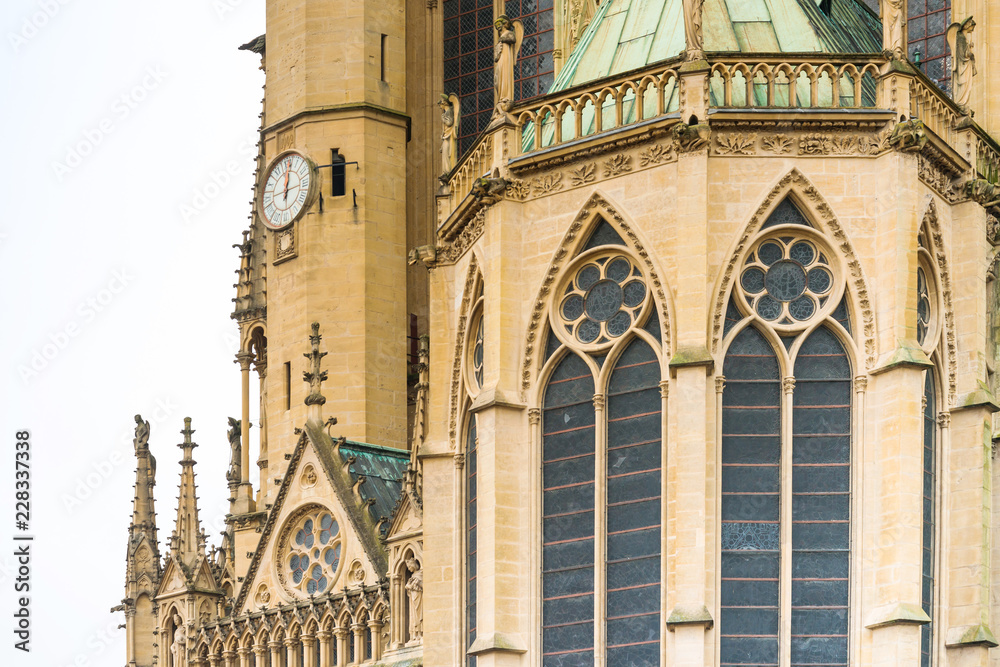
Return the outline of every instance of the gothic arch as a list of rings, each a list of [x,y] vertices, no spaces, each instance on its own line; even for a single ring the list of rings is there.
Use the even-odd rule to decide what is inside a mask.
[[[723,322],[729,297],[739,264],[769,216],[786,197],[791,197],[810,221],[817,224],[821,233],[840,255],[846,269],[847,288],[845,294],[849,296],[853,311],[860,315],[858,337],[863,343],[858,355],[858,373],[862,365],[869,370],[875,367],[876,356],[874,316],[864,273],[854,248],[831,208],[816,188],[796,167],[779,180],[760,204],[729,251],[727,263],[719,272],[715,302],[713,306],[711,336],[713,353],[720,353],[723,340]]]
[[[647,249],[648,245],[636,230],[634,225],[619,212],[620,208],[599,191],[592,194],[570,225],[555,252],[547,270],[531,311],[524,347],[521,384],[522,400],[526,400],[529,388],[541,386],[536,375],[545,361],[539,358],[538,346],[543,330],[551,292],[555,283],[562,277],[564,269],[576,256],[588,240],[589,234],[602,221],[606,222],[621,236],[630,252],[636,256],[646,272],[653,296],[653,307],[660,320],[661,341],[658,347],[664,350],[670,350],[670,308],[665,287],[660,277],[662,273],[657,267]]]
[[[458,408],[464,401],[461,394],[465,355],[466,329],[476,294],[477,287],[484,283],[476,254],[473,251],[470,255],[470,262],[466,274],[456,334],[452,378],[450,394],[449,436],[453,449],[457,449],[457,434]]]
[[[940,327],[943,353],[940,367],[943,375],[947,376],[946,394],[948,406],[955,405],[957,393],[957,352],[952,295],[952,288],[943,237],[936,204],[932,197],[929,202],[922,217],[921,230],[925,232],[926,249],[935,261],[936,278],[940,292],[942,309]],[[939,381],[943,386],[944,380],[943,376]]]

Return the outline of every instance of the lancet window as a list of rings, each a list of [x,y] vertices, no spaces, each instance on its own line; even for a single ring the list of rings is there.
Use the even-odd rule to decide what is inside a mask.
[[[476,276],[472,292],[474,296],[464,342],[464,376],[466,409],[464,431],[465,543],[465,636],[464,647],[466,652],[471,648],[477,636],[478,616],[477,598],[478,560],[478,442],[477,416],[469,411],[468,407],[482,389],[485,373],[485,350],[484,289],[481,276]],[[476,667],[477,656],[466,654],[466,667]]]
[[[723,368],[721,467],[720,665],[848,665],[851,557],[852,335],[846,284],[840,262],[824,238],[809,223],[790,199],[781,202],[749,247],[726,315],[726,353]]]
[[[663,409],[660,323],[643,269],[614,228],[602,221],[569,267],[552,305],[543,376],[547,376],[541,408],[542,663],[545,667],[594,664],[595,647],[600,646],[609,667],[661,664],[661,573],[663,518]]]

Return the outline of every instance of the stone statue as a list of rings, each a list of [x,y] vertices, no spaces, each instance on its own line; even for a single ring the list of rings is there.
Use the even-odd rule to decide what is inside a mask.
[[[976,25],[973,17],[969,17],[960,23],[954,23],[947,29],[947,39],[952,55],[952,75],[953,99],[962,109],[966,115],[971,115],[970,103],[972,87],[972,77],[977,74],[974,49],[974,44],[971,37]]]
[[[684,0],[683,5],[686,46],[686,61],[700,60],[704,58],[703,13],[704,0]]]
[[[904,0],[882,0],[881,5],[881,14],[883,26],[883,53],[889,57],[901,60],[904,56],[905,39],[904,30],[905,23],[904,8]]]
[[[133,442],[136,453],[143,449],[147,448],[150,431],[149,422],[142,419],[141,415],[137,414],[134,418],[136,423],[135,432],[135,437]]]
[[[523,38],[523,26],[520,21],[512,21],[505,15],[500,15],[495,22],[498,38],[495,48],[494,57],[495,69],[494,73],[496,110],[493,116],[505,116],[514,102],[514,73],[516,60]]]
[[[442,174],[448,174],[454,168],[458,155],[458,136],[460,116],[460,99],[455,93],[448,95],[442,94],[438,104],[442,111],[442,122],[443,126],[441,151],[442,155]]]
[[[171,661],[171,667],[184,667],[186,660],[186,632],[181,617],[175,613],[172,619],[175,625],[175,629],[173,641],[170,647]]]
[[[423,573],[419,563],[411,556],[405,563],[410,575],[405,587],[409,601],[409,636],[411,641],[420,639],[422,635],[422,603],[423,587],[422,583]]]
[[[231,456],[229,468],[226,475],[227,481],[231,484],[238,484],[241,480],[242,471],[241,468],[241,421],[230,417],[228,419],[230,428],[227,432],[227,435],[231,451]]]

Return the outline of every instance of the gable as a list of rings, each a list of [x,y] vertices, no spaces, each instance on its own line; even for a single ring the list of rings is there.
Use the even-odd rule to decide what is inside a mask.
[[[320,429],[307,425],[294,450],[239,594],[234,611],[238,614],[265,606],[271,607],[307,599],[311,595],[324,595],[351,585],[374,584],[387,572],[385,549],[379,538],[383,522],[373,519],[373,511],[389,515],[400,493],[400,482],[395,472],[398,467],[397,459],[406,458],[406,452],[332,439]],[[367,573],[361,581],[347,575],[347,571]]]

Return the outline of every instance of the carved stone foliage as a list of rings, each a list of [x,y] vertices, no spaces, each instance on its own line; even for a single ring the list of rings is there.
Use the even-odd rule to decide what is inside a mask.
[[[543,174],[532,179],[531,184],[532,189],[535,195],[543,195],[563,189],[563,182],[562,184],[563,174],[560,172],[552,172],[554,173]]]
[[[596,180],[596,169],[594,163],[587,163],[570,170],[570,177],[572,185],[577,186],[593,182]]]
[[[642,150],[639,154],[639,161],[640,167],[662,164],[670,160],[673,155],[673,147],[669,144],[654,144]]]
[[[583,226],[590,222],[596,213],[613,226],[627,242],[641,260],[648,278],[648,283],[656,298],[656,307],[661,323],[666,349],[670,346],[670,320],[664,286],[644,244],[630,225],[602,195],[595,193],[589,199],[569,227],[546,272],[530,315],[523,356],[521,390],[523,401],[532,382],[539,332],[544,321],[549,296],[566,263],[573,258]],[[453,410],[456,402],[452,400]]]
[[[716,129],[715,140],[712,145],[712,154],[722,156],[751,156],[755,155],[800,156],[877,156],[890,148],[889,143],[890,131],[884,123],[864,122],[851,123],[848,127],[819,122],[794,124],[783,121],[755,121],[717,121],[712,124]]]
[[[466,331],[477,278],[479,274],[479,269],[476,257],[472,255],[463,290],[454,351],[452,376],[450,392],[449,436],[454,449],[456,444],[457,430],[457,418],[460,400],[460,394],[462,371],[462,362],[465,357],[463,353]]]
[[[676,160],[677,154],[673,143],[655,143],[626,150],[596,161],[583,161],[588,156],[584,154],[579,155],[576,163],[570,163],[562,170],[558,170],[555,164],[548,164],[551,170],[536,175],[529,178],[509,178],[505,195],[509,200],[522,201],[596,183],[603,179],[612,178],[633,172],[639,169],[650,168]]]
[[[943,325],[944,329],[944,339],[947,357],[948,397],[948,404],[954,406],[957,394],[957,353],[954,309],[952,303],[952,288],[946,255],[944,251],[943,238],[935,202],[931,200],[923,218],[923,227],[929,231],[932,247],[926,248],[935,258],[940,279],[940,285],[944,307]]]
[[[759,230],[773,206],[793,190],[805,199],[821,224],[821,228],[828,233],[833,245],[845,258],[850,283],[861,315],[861,331],[866,367],[872,369],[876,362],[875,332],[872,305],[860,263],[842,227],[819,192],[802,173],[794,169],[780,180],[765,198],[746,226],[726,264],[722,269],[723,275],[716,297],[713,311],[712,340],[713,351],[719,351],[724,314],[726,309],[726,298],[738,266],[751,240]]]
[[[438,246],[436,256],[438,264],[453,264],[481,237],[484,229],[486,208],[482,208],[476,214],[462,229],[457,236],[448,242]]]
[[[949,161],[932,151],[927,150],[917,154],[918,166],[918,175],[921,181],[939,194],[950,203],[957,203],[965,198],[962,189],[959,185],[960,172]]]
[[[757,137],[757,133],[729,133],[718,135],[716,139],[716,152],[721,155],[751,155],[755,153]]]
[[[604,161],[603,166],[603,174],[607,177],[611,177],[632,171],[632,156],[625,154],[617,154]]]

